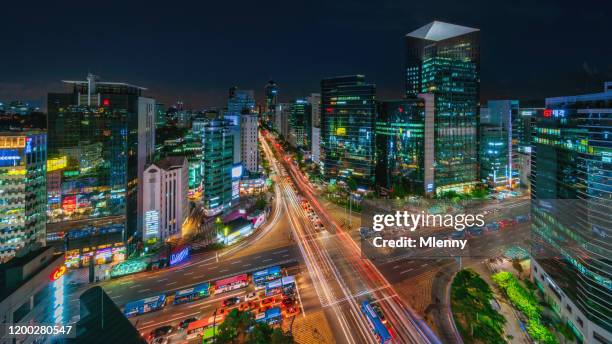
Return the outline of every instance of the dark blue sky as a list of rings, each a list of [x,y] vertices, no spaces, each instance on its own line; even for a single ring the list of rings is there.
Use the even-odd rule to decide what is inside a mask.
[[[232,85],[254,90],[261,99],[265,82],[271,77],[279,84],[281,101],[318,91],[321,77],[348,74],[365,74],[368,80],[377,84],[379,98],[401,97],[403,90],[404,34],[436,19],[481,29],[481,99],[512,97],[522,99],[532,99],[600,90],[603,79],[612,80],[612,2],[604,0],[460,1],[344,1],[215,1],[205,0],[194,2],[164,1],[158,6],[150,1],[45,1],[35,5],[24,1],[10,1],[4,4],[0,24],[0,99],[43,99],[49,90],[62,90],[61,79],[83,79],[89,70],[106,80],[128,82],[150,88],[149,94],[166,103],[181,99],[190,107],[223,105],[226,91]]]

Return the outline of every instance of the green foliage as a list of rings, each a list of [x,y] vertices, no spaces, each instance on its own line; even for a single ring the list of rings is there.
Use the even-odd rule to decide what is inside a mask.
[[[265,209],[268,204],[265,195],[260,195],[257,199],[253,207],[255,211],[256,210],[261,210]]]
[[[460,333],[466,343],[484,342],[495,344],[501,344],[506,342],[503,336],[503,327],[507,320],[491,306],[491,301],[493,297],[492,291],[486,282],[474,271],[470,269],[464,269],[457,273],[451,285],[451,299],[453,315],[455,319]]]
[[[537,319],[529,319],[527,328],[527,332],[534,341],[541,344],[558,344],[558,341],[548,328],[541,324],[541,322]]]
[[[234,309],[226,316],[224,321],[219,327],[216,337],[216,343],[221,344],[238,343],[261,344],[289,344],[294,343],[293,338],[290,334],[285,334],[280,328],[273,328],[265,323],[256,323],[251,313]]]
[[[539,343],[546,344],[559,344],[555,337],[548,328],[541,323],[541,314],[542,310],[536,298],[532,289],[528,289],[522,286],[519,281],[512,273],[504,271],[495,274],[491,277],[505,293],[512,304],[524,314],[528,317],[527,327],[527,331],[533,340]]]

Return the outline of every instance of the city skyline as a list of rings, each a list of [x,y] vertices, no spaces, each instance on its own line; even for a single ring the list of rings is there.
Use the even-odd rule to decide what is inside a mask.
[[[512,99],[530,100],[563,94],[588,93],[612,75],[612,48],[604,44],[607,31],[604,14],[610,5],[585,2],[579,9],[568,1],[533,4],[490,4],[477,1],[460,7],[450,3],[439,5],[416,5],[388,2],[373,4],[278,4],[265,6],[246,3],[242,7],[245,11],[234,11],[223,4],[187,6],[178,10],[176,16],[167,15],[169,9],[153,6],[135,8],[123,3],[123,11],[58,9],[42,6],[24,9],[18,4],[10,4],[11,13],[27,13],[27,16],[10,16],[2,23],[0,36],[12,53],[0,57],[0,100],[36,100],[43,104],[46,91],[62,91],[61,78],[79,78],[87,70],[107,80],[128,81],[147,87],[151,96],[168,105],[180,100],[195,109],[207,106],[223,106],[227,88],[235,85],[242,89],[254,89],[258,102],[262,102],[265,83],[271,78],[278,83],[280,102],[305,96],[317,90],[320,79],[337,75],[363,74],[376,85],[379,100],[398,98],[403,94],[404,36],[414,28],[439,20],[482,29],[482,88],[481,101],[491,99]],[[107,19],[110,12],[117,26],[100,28],[88,22]],[[209,14],[224,12],[234,13],[232,24]],[[294,18],[285,15],[288,6],[305,14]],[[20,27],[22,35],[7,35],[15,27]],[[371,42],[369,46],[355,50],[363,42]],[[571,52],[566,49],[568,41],[572,44]]]

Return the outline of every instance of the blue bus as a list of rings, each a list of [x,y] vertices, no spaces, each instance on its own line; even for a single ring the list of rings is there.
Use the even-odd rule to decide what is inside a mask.
[[[371,306],[369,301],[366,300],[361,303],[361,310],[367,319],[370,326],[377,338],[380,344],[384,344],[391,343],[392,338],[387,328],[385,327],[376,311]]]
[[[280,307],[275,307],[269,309],[264,312],[257,314],[256,318],[255,319],[256,322],[264,322],[270,325],[276,324],[281,322],[282,320],[281,309]]]
[[[286,276],[270,282],[265,285],[265,295],[270,296],[278,294],[283,293],[287,295],[292,295],[295,289],[295,276]]]
[[[280,266],[274,266],[263,270],[257,271],[253,274],[253,282],[257,288],[261,288],[265,287],[266,283],[277,279],[281,277],[281,270]]]
[[[175,294],[173,304],[180,304],[190,302],[210,296],[210,283],[204,283],[194,287],[178,291]]]
[[[161,309],[165,306],[166,297],[163,293],[159,295],[127,303],[124,307],[124,316],[128,317],[140,315]]]

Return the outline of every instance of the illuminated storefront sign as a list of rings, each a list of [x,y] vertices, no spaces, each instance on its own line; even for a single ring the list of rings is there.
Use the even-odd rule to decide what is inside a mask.
[[[236,165],[232,167],[232,169],[231,174],[232,178],[239,178],[241,177],[243,172],[243,168],[242,165]]]
[[[47,164],[47,172],[50,172],[62,169],[66,167],[67,165],[67,157],[63,156],[59,158],[48,159]]]
[[[16,149],[2,149],[4,150],[0,150],[0,167],[13,166],[17,165],[21,162],[20,161],[22,158],[19,153],[20,152]]]
[[[189,246],[185,246],[177,249],[175,252],[171,253],[170,261],[169,265],[170,263],[171,266],[179,263],[185,260],[189,257]]]
[[[66,270],[67,269],[65,265],[62,265],[60,266],[50,274],[50,280],[53,281],[57,280],[65,274]]]
[[[544,117],[549,118],[553,117],[556,118],[562,118],[566,117],[566,111],[562,109],[544,109],[543,114]]]
[[[26,145],[26,137],[24,136],[0,136],[0,148],[24,148]]]
[[[154,210],[150,210],[145,213],[145,221],[146,237],[152,237],[150,236],[156,237],[158,233],[159,229],[159,215],[158,211]]]

